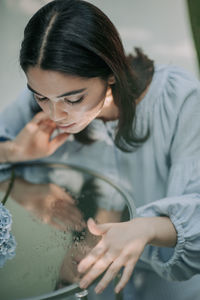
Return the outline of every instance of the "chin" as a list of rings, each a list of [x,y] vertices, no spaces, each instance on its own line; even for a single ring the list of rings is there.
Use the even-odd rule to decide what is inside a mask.
[[[87,126],[88,125],[77,128],[60,129],[60,132],[63,133],[75,134],[79,133],[84,130]]]

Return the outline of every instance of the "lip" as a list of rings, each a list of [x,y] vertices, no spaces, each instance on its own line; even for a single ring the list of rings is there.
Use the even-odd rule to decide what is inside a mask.
[[[75,125],[75,123],[72,123],[68,125],[61,125],[57,124],[57,127],[63,129],[69,128]]]

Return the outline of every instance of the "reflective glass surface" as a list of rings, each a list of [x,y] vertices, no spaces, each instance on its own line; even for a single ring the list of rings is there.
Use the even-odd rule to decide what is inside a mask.
[[[76,267],[80,261],[95,245],[99,241],[100,237],[92,235],[87,228],[87,221],[91,216],[97,223],[122,222],[133,217],[134,209],[124,191],[107,179],[83,169],[60,165],[27,165],[15,167],[15,178],[13,186],[7,199],[5,205],[12,217],[12,233],[16,241],[15,255],[12,259],[8,259],[0,269],[0,283],[1,299],[5,300],[22,299],[75,299],[75,292],[79,291],[78,284],[80,277]],[[2,201],[8,188],[10,179],[5,179],[0,184],[0,196]],[[90,295],[94,294],[92,287],[88,294]],[[96,299],[105,299],[105,296],[99,296]]]

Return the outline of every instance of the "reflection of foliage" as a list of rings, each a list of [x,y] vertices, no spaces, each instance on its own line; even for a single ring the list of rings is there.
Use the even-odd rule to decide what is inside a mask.
[[[194,43],[197,55],[199,67],[200,69],[200,4],[199,0],[187,0],[186,2],[188,7],[189,17],[191,25],[192,33],[194,41]]]
[[[0,267],[3,267],[7,259],[12,259],[15,255],[16,242],[14,237],[13,236],[10,231],[11,231],[12,218],[11,215],[7,209],[0,203]]]
[[[77,207],[83,212],[84,220],[87,221],[89,217],[94,217],[95,213],[97,212],[98,204],[98,200],[101,195],[98,186],[95,184],[94,179],[95,178],[91,178],[91,179],[85,182],[81,190],[80,195],[77,200],[78,200]]]
[[[10,182],[6,193],[1,203],[0,204],[0,269],[4,265],[7,259],[12,259],[15,255],[16,242],[15,239],[11,233],[11,229],[12,219],[11,215],[7,208],[4,207],[5,204],[12,189],[14,183],[15,177],[14,167],[12,170]]]
[[[2,201],[1,202],[4,206],[6,202],[11,191],[12,190],[15,178],[15,172],[13,167],[12,170],[10,182],[6,193]]]
[[[91,179],[85,182],[80,192],[80,196],[78,197],[77,198],[77,207],[83,214],[84,221],[88,222],[87,221],[90,217],[94,217],[97,211],[98,205],[98,198],[99,198],[101,194],[100,194],[98,186],[94,183],[94,178],[91,178]],[[85,236],[85,228],[84,230],[80,232],[76,231],[73,232],[75,240],[81,240],[86,237]]]

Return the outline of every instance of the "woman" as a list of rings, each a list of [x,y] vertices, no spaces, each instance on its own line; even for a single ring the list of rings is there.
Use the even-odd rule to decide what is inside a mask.
[[[99,9],[87,2],[78,0],[55,0],[46,5],[33,16],[26,27],[20,53],[20,64],[27,77],[27,88],[14,104],[1,113],[0,130],[1,141],[0,150],[2,169],[7,167],[8,163],[31,160],[68,162],[96,169],[123,185],[134,198],[137,209],[137,217],[129,222],[98,225],[92,220],[87,221],[91,232],[102,237],[100,241],[87,257],[80,262],[78,269],[84,275],[79,285],[84,289],[98,276],[106,270],[105,274],[94,290],[100,294],[123,266],[123,275],[115,289],[117,293],[129,282],[124,293],[126,299],[153,299],[199,299],[198,276],[191,277],[200,272],[199,250],[200,238],[200,155],[200,121],[200,83],[180,69],[169,66],[157,66],[137,48],[135,56],[126,57],[118,34],[112,23]],[[112,209],[121,205],[111,201],[106,204]]]

